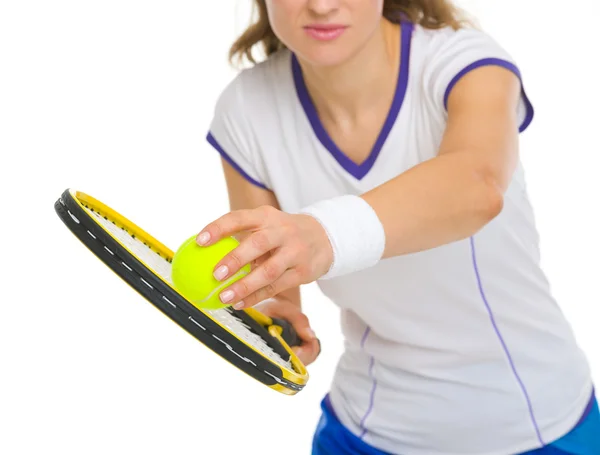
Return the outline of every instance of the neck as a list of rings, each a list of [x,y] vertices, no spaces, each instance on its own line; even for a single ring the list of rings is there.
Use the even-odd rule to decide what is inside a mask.
[[[382,103],[390,103],[397,85],[400,50],[399,26],[382,19],[380,28],[371,38],[353,57],[342,64],[334,67],[312,67],[301,62],[304,80],[316,108],[321,116],[330,118],[334,123],[346,123],[350,120],[358,119],[361,114]]]

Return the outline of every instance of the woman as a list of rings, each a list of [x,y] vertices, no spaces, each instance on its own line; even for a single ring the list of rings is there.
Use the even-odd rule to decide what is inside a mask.
[[[519,70],[508,54],[487,35],[462,21],[457,9],[447,0],[256,0],[259,16],[232,47],[231,56],[247,56],[256,65],[244,70],[222,91],[207,140],[221,154],[232,211],[204,227],[196,240],[203,246],[235,234],[242,244],[215,267],[216,279],[225,280],[244,264],[253,263],[253,272],[221,293],[222,301],[240,308],[258,305],[261,311],[291,320],[304,341],[296,352],[307,365],[319,354],[319,344],[301,310],[299,286],[314,281],[341,310],[345,346],[314,439],[313,454],[508,455],[520,453],[600,454],[600,417],[587,362],[553,297],[539,263],[537,235],[518,154],[518,136],[532,121],[533,109],[523,89]],[[254,45],[261,45],[268,57],[257,64],[253,57]]]

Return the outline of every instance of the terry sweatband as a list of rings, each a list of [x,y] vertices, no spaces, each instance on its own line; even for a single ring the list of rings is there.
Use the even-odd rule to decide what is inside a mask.
[[[323,227],[327,234],[333,250],[333,262],[329,271],[319,279],[328,279],[344,275],[374,266],[381,260],[385,246],[385,233],[382,223],[373,208],[361,197],[352,195],[344,195],[318,202],[302,209],[299,213],[310,215],[316,219]]]

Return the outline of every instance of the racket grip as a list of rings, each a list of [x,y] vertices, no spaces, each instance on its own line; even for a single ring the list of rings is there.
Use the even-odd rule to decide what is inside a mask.
[[[283,338],[287,345],[291,347],[296,346],[300,346],[302,342],[298,335],[296,331],[290,323],[282,319],[276,318],[272,318],[273,324],[281,327],[282,329],[281,337]]]

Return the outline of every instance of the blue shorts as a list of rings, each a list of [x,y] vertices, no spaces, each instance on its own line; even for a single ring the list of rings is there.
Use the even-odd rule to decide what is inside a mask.
[[[390,455],[369,445],[345,428],[339,421],[335,415],[327,397],[321,402],[322,414],[314,436],[312,448],[312,455]],[[568,434],[556,441],[542,448],[527,452],[520,455],[600,455],[600,412],[597,400],[594,395],[578,424]]]

